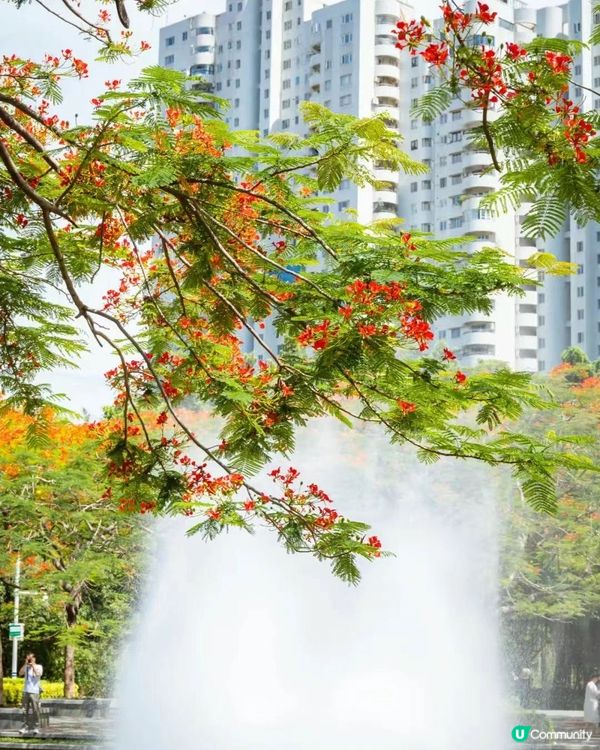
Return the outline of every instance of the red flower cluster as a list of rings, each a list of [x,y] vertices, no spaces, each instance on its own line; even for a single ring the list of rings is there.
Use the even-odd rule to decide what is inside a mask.
[[[328,344],[331,336],[337,334],[338,328],[330,329],[330,321],[327,319],[315,326],[307,326],[305,329],[297,338],[298,343],[304,346],[311,346],[316,351],[323,350]]]
[[[508,42],[506,45],[506,53],[507,57],[513,60],[518,60],[522,57],[526,57],[528,53],[525,49],[521,47],[516,43]]]
[[[412,413],[416,411],[416,404],[402,400],[398,400],[397,403],[400,408],[404,414]]]
[[[418,316],[411,314],[404,314],[401,319],[401,325],[403,334],[408,338],[412,339],[418,343],[420,352],[428,349],[429,343],[434,337],[433,333],[428,322]]]
[[[477,10],[475,14],[476,19],[485,24],[493,23],[493,22],[497,16],[497,12],[490,12],[488,4],[477,2]]]
[[[397,38],[396,47],[401,50],[407,48],[409,49],[412,55],[416,54],[417,48],[425,36],[425,27],[423,23],[413,19],[409,22],[401,21],[397,21],[396,28],[391,31]]]
[[[436,66],[442,66],[447,60],[449,55],[449,51],[446,43],[436,44],[437,43],[432,43],[421,52],[419,54],[429,63]]]
[[[467,86],[472,89],[472,97],[479,106],[485,106],[489,103],[494,103],[498,101],[498,95],[506,95],[508,88],[503,78],[503,69],[493,49],[482,50],[480,62],[475,69],[462,69],[459,76]]]
[[[571,56],[558,54],[548,50],[545,54],[545,58],[552,71],[557,74],[569,73],[572,60]]]
[[[452,7],[448,2],[444,2],[441,7],[445,24],[447,30],[451,30],[455,32],[463,31],[472,23],[472,15],[461,11]]]

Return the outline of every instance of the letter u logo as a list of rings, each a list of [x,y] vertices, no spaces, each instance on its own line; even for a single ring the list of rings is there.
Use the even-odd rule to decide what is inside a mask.
[[[525,742],[528,738],[531,728],[530,726],[518,725],[512,729],[511,735],[513,739],[517,742]]]

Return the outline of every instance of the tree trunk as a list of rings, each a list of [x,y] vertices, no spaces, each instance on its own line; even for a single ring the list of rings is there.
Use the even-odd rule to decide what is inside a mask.
[[[64,696],[66,699],[75,698],[75,644],[67,642],[65,646],[64,677]],[[81,587],[67,589],[73,598],[65,607],[65,613],[67,630],[73,628],[77,622],[79,609],[81,605]]]
[[[64,698],[70,699],[75,697],[75,646],[72,644],[66,644],[65,649],[64,676]]]

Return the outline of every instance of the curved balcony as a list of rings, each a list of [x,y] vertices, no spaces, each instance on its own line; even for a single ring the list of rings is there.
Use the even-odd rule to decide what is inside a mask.
[[[373,196],[374,204],[384,204],[394,206],[394,213],[396,210],[397,198],[397,194],[395,190],[385,189],[381,190],[375,189]]]
[[[538,346],[538,342],[537,335],[518,335],[517,342],[519,349],[526,350],[536,350]]]
[[[532,30],[535,28],[537,21],[536,9],[529,6],[523,6],[525,7],[515,8],[514,13],[514,24],[526,26]]]
[[[490,154],[486,151],[481,151],[465,150],[462,154],[461,166],[466,170],[478,169],[481,170],[492,165]]]
[[[463,234],[468,234],[493,231],[494,227],[494,218],[484,218],[470,215],[470,212],[465,212],[465,217],[462,229]]]
[[[485,321],[480,325],[487,326],[486,330],[481,330],[477,326],[468,327],[468,324],[463,326],[461,340],[462,346],[483,346],[493,344],[495,343],[496,335],[494,323]]]
[[[393,197],[393,201],[379,202],[373,202],[373,215],[374,219],[393,218],[397,217],[397,210],[396,197],[394,193]]]
[[[373,170],[373,175],[375,179],[383,182],[387,182],[397,184],[399,177],[399,173],[395,171],[386,169],[379,169],[375,167]]]
[[[486,193],[499,188],[498,178],[494,173],[487,172],[471,172],[464,174],[461,184],[461,191],[465,193]]]
[[[389,40],[381,38],[375,40],[374,53],[375,57],[380,56],[394,56],[400,59],[401,51],[395,47],[395,38],[390,36]]]
[[[316,72],[311,71],[309,75],[308,83],[310,88],[313,89],[320,88],[321,80],[321,75],[320,71]]]
[[[379,85],[375,84],[374,91],[376,97],[385,98],[389,100],[394,100],[397,102],[397,106],[399,106],[400,98],[400,91],[399,86]]]
[[[375,78],[381,77],[382,78],[391,79],[395,81],[395,85],[399,86],[400,80],[400,74],[399,67],[394,65],[383,63],[376,63],[374,70]]]
[[[399,18],[401,13],[401,6],[398,0],[376,0],[375,5],[375,14],[380,15],[387,14],[394,15]]]
[[[496,246],[495,236],[493,240],[485,240],[477,239],[474,241],[469,243],[468,247],[469,253],[476,253],[481,251],[487,248]]]

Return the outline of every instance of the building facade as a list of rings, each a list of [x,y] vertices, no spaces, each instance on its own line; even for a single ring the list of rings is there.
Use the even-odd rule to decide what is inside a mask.
[[[489,154],[473,147],[468,132],[481,123],[481,114],[458,99],[431,124],[408,119],[409,105],[435,85],[432,69],[420,56],[411,57],[397,49],[391,30],[399,18],[414,18],[415,10],[399,0],[227,0],[225,13],[214,15],[202,13],[163,28],[160,33],[160,64],[204,77],[215,93],[232,104],[225,116],[232,129],[257,130],[264,135],[278,131],[305,132],[300,109],[302,101],[317,101],[333,110],[361,117],[384,111],[391,126],[402,132],[409,155],[430,165],[430,173],[415,179],[386,170],[384,165],[374,165],[375,174],[382,182],[379,190],[343,182],[322,210],[342,217],[352,209],[360,222],[401,215],[412,230],[430,232],[438,237],[469,236],[471,249],[495,244],[522,266],[540,243],[524,237],[519,227],[528,207],[496,217],[478,205],[482,196],[499,188],[499,178],[491,168]],[[600,356],[600,225],[581,228],[569,220],[560,236],[543,245],[562,259],[579,263],[578,276],[546,279],[542,288],[527,285],[521,298],[496,295],[491,313],[439,318],[434,325],[438,337],[454,350],[465,368],[485,360],[498,360],[522,371],[546,370],[557,364],[566,345],[577,344],[593,358]],[[534,10],[519,0],[487,0],[496,18],[478,44],[526,43],[537,35],[588,38],[593,20],[591,0],[571,0],[565,5]],[[588,107],[600,108],[600,101],[581,87],[600,89],[600,50],[585,49],[574,62],[574,97]],[[269,326],[259,333],[276,346],[275,334]],[[469,0],[464,7],[474,11],[475,0]]]

